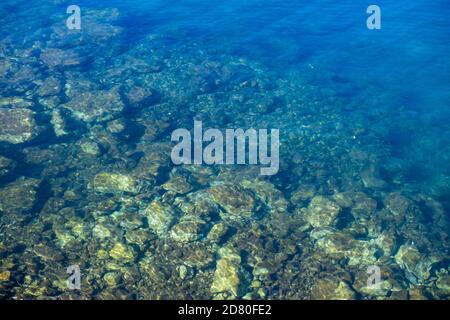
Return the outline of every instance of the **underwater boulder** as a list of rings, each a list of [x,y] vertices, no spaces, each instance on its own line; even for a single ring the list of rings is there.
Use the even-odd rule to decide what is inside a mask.
[[[129,104],[134,107],[145,103],[151,103],[151,99],[152,100],[156,99],[156,95],[154,91],[148,88],[139,86],[135,86],[128,88],[125,92],[125,96],[127,99]]]
[[[124,103],[122,102],[118,88],[114,88],[110,90],[96,90],[84,92],[74,96],[70,101],[62,106],[72,112],[72,114],[76,119],[84,121],[88,123],[110,121],[120,115],[124,108]]]
[[[384,199],[383,198],[385,207],[389,210],[396,219],[401,219],[408,215],[408,214],[413,206],[413,205],[412,201],[399,193],[396,192],[388,194]]]
[[[17,108],[25,108],[33,106],[33,102],[27,99],[20,97],[0,97],[0,107],[4,107]]]
[[[55,263],[60,262],[65,259],[64,258],[64,254],[53,247],[50,246],[42,243],[38,243],[33,246],[31,250],[33,254],[40,258],[40,259],[46,263]]]
[[[408,278],[408,280],[415,284],[422,284],[430,278],[433,265],[443,260],[443,258],[436,255],[422,252],[413,244],[403,244],[398,250],[394,257],[397,264],[404,270],[405,274]]]
[[[236,184],[219,184],[208,189],[208,194],[212,200],[225,210],[225,213],[220,215],[225,219],[237,219],[245,217],[248,218],[255,216],[256,200],[253,193]]]
[[[21,178],[17,180],[0,189],[0,211],[6,213],[19,214],[26,213],[32,210],[38,199],[38,192],[41,182],[41,181],[37,179],[27,178]]]
[[[185,194],[191,191],[192,191],[193,187],[189,182],[187,177],[184,176],[180,174],[173,174],[170,179],[162,185],[162,188],[168,191],[171,191],[178,194]]]
[[[366,241],[354,239],[353,237],[346,233],[342,232],[332,232],[331,230],[327,230],[316,242],[314,246],[326,255],[335,259],[347,259],[350,266],[365,265],[369,265],[374,264],[377,260],[377,255],[379,248],[373,243]],[[315,236],[318,236],[317,231]]]
[[[40,83],[38,89],[37,88],[36,93],[39,97],[43,97],[54,96],[59,95],[62,89],[62,85],[61,81],[57,77],[51,76],[50,76]]]
[[[369,189],[382,189],[386,187],[387,183],[379,177],[376,169],[372,166],[362,171],[360,174],[361,179],[365,187]]]
[[[272,183],[262,180],[254,180],[246,179],[241,182],[242,186],[252,191],[262,202],[266,204],[271,211],[278,212],[287,212],[288,202],[285,198],[282,192],[275,187]]]
[[[317,278],[312,286],[311,291],[311,298],[314,300],[346,300],[355,299],[357,294],[353,291],[347,283],[335,277],[330,276],[323,278]]]
[[[117,242],[109,252],[109,256],[115,260],[125,263],[133,262],[137,256],[137,253],[132,246],[129,246],[119,242]]]
[[[241,285],[241,273],[240,269],[241,259],[240,255],[233,249],[228,247],[224,247],[219,250],[220,257],[217,261],[211,288],[211,293],[215,294],[216,297],[232,299],[235,299],[240,296],[241,292],[240,283]]]
[[[3,271],[1,272],[0,273],[0,283],[4,282],[8,282],[9,281],[11,276],[11,272],[9,271]]]
[[[148,207],[144,209],[142,213],[147,217],[148,224],[151,229],[160,237],[165,237],[168,233],[168,231],[175,221],[175,213],[173,208],[168,205],[161,202],[155,199]]]
[[[212,242],[213,243],[220,243],[229,231],[230,229],[228,225],[223,222],[218,222],[211,227],[207,236],[207,240]]]
[[[50,68],[55,68],[53,67],[61,66],[65,67],[78,65],[81,63],[81,59],[79,55],[75,51],[71,50],[67,50],[57,49],[50,48],[45,50],[40,54],[40,58],[43,64]]]
[[[198,240],[205,236],[205,231],[207,224],[201,219],[197,216],[183,216],[177,224],[173,226],[170,231],[170,235],[172,239],[178,242],[186,243]]]
[[[14,160],[4,157],[0,155],[0,178],[4,177],[8,175],[13,171],[16,166],[16,162]]]
[[[448,270],[442,269],[441,269],[437,276],[436,282],[435,283],[437,296],[441,297],[446,298],[450,297],[450,275],[448,274]]]
[[[141,249],[143,249],[147,247],[149,243],[155,242],[154,241],[158,238],[153,234],[148,232],[148,230],[143,228],[137,228],[139,229],[135,229],[127,230],[125,234],[125,238],[127,241],[127,243],[136,245]]]
[[[96,142],[92,140],[86,139],[81,139],[79,142],[79,146],[81,153],[87,156],[96,157],[100,156],[102,152],[102,149],[100,145]]]
[[[117,173],[101,172],[95,176],[92,182],[92,186],[95,191],[103,193],[119,193],[123,192],[134,193],[139,193],[139,187],[136,179],[130,176]]]
[[[372,277],[374,275],[373,270],[367,267],[363,267],[355,273],[353,287],[357,292],[367,297],[380,298],[385,298],[396,293],[402,292],[407,288],[405,279],[401,271],[402,270],[395,265],[380,264],[378,265],[380,272],[380,281],[375,284],[374,285]]]
[[[20,144],[29,141],[33,139],[37,136],[39,132],[38,127],[35,120],[35,113],[29,109],[21,108],[8,109],[4,108],[0,108],[0,142],[8,142],[14,144]]]
[[[108,286],[111,287],[115,287],[121,283],[121,277],[120,273],[116,272],[106,272],[108,273],[104,274],[103,279]]]
[[[305,211],[305,220],[311,224],[314,228],[322,227],[333,226],[335,223],[338,216],[341,211],[341,207],[335,202],[323,196],[315,196],[311,201],[308,207]]]

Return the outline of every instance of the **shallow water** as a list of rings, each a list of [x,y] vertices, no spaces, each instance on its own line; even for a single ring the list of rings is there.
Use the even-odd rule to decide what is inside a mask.
[[[95,1],[76,1],[81,10],[81,30],[66,29],[68,1],[6,1],[0,6],[0,296],[5,299],[125,299],[448,299],[450,292],[448,223],[450,208],[450,7],[446,1],[378,1],[382,14],[382,30],[369,30],[366,26],[367,6],[349,1],[214,1],[109,1],[102,5]],[[175,165],[171,158],[171,135],[177,128],[193,129],[194,119],[203,123],[204,128],[280,129],[280,166],[277,175],[261,177],[258,165]],[[68,266],[78,266],[82,276],[80,289],[71,290],[66,281]],[[366,286],[376,267],[381,277],[374,287]]]

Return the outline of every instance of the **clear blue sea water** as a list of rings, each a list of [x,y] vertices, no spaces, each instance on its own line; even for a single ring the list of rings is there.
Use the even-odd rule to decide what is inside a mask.
[[[367,30],[366,23],[368,2],[334,1],[234,1],[144,1],[139,4],[109,3],[125,12],[120,22],[126,28],[131,44],[150,33],[168,35],[172,46],[198,42],[216,50],[218,54],[228,54],[253,60],[266,66],[270,71],[280,75],[299,72],[306,66],[312,66],[319,70],[315,84],[325,90],[329,89],[349,99],[361,99],[368,109],[376,108],[389,113],[388,128],[384,128],[384,141],[405,164],[423,172],[420,176],[427,180],[430,176],[448,178],[450,173],[449,151],[450,87],[450,6],[447,1],[415,1],[394,2],[390,1],[380,1],[376,3],[382,10],[382,30]],[[375,106],[366,101],[382,96]]]

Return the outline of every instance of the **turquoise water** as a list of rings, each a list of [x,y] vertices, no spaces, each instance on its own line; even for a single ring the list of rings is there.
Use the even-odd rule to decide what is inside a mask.
[[[450,208],[450,7],[447,1],[377,1],[381,11],[381,30],[369,30],[366,25],[368,2],[300,1],[115,1],[6,1],[0,7],[0,298],[9,299],[448,299],[450,292],[448,223]],[[276,176],[261,176],[257,165],[175,165],[171,159],[172,133],[181,127],[192,131],[195,118],[206,128],[278,129],[280,134],[280,166]],[[81,8],[81,30],[68,30],[66,8],[74,3]],[[75,265],[81,270],[80,288],[69,288],[67,267]],[[366,287],[374,266],[380,270],[380,286]]]

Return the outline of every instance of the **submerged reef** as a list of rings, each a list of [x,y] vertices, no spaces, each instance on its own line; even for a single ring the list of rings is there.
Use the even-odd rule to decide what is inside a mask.
[[[278,75],[257,62],[221,52],[200,42],[171,45],[170,37],[163,34],[149,34],[125,46],[127,36],[119,22],[120,12],[116,9],[87,9],[82,31],[66,30],[60,15],[49,16],[49,24],[29,21],[35,32],[27,33],[15,27],[0,44],[0,299],[448,299],[450,295],[449,238],[449,206],[436,194],[448,194],[449,184],[441,180],[438,190],[419,184],[407,183],[405,170],[390,155],[391,149],[384,144],[383,131],[395,116],[376,110],[378,100],[352,101],[331,84],[333,76],[318,68],[305,67],[302,71]],[[193,118],[202,120],[205,127],[230,128],[280,128],[280,172],[272,177],[260,177],[258,166],[226,165],[173,165],[170,159],[171,146],[170,135],[174,128],[192,128]],[[66,268],[78,264],[82,273],[80,290],[68,290]],[[370,266],[380,267],[381,282],[375,289],[367,286]],[[315,79],[321,77],[330,89],[322,89]],[[349,122],[348,107],[353,107],[353,119]],[[49,9],[50,2],[45,1],[40,10]]]

